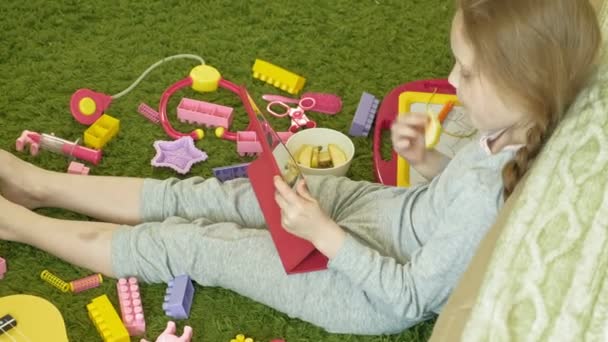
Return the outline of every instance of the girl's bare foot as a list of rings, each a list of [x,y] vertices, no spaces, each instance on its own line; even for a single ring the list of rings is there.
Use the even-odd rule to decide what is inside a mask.
[[[0,149],[0,194],[8,200],[29,209],[35,209],[42,205],[44,197],[45,182],[44,178],[46,171],[20,159],[10,153]]]

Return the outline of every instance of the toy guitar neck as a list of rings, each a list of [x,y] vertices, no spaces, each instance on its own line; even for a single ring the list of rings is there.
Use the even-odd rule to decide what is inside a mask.
[[[27,295],[13,295],[0,298],[0,342],[34,342],[43,341],[64,342],[68,342],[64,321],[58,309],[51,303],[39,297]]]

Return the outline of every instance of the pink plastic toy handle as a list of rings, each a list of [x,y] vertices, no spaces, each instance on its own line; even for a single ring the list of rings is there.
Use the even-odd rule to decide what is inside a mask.
[[[19,138],[17,138],[15,146],[17,151],[21,152],[26,149],[29,144],[29,150],[31,155],[36,156],[39,151],[39,145],[41,137],[40,133],[35,132],[26,130],[24,130],[21,134]]]
[[[275,95],[267,94],[262,96],[263,99],[270,102],[279,101],[286,103],[297,104],[300,100],[292,98],[279,95]]]
[[[309,110],[315,107],[316,104],[316,100],[314,98],[310,97],[305,97],[301,99],[298,104],[301,109],[304,110]]]
[[[195,141],[200,139],[199,135],[198,135],[196,130],[189,133],[182,133],[175,130],[172,126],[168,119],[166,108],[168,102],[171,96],[177,91],[185,87],[191,86],[193,82],[190,76],[175,83],[165,90],[161,97],[161,100],[159,106],[160,121],[163,128],[169,137],[176,140],[182,137],[187,136],[192,137]]]
[[[64,155],[77,157],[76,158],[90,162],[96,165],[98,165],[101,160],[102,156],[102,150],[96,150],[74,144],[64,144],[62,147],[62,151]]]
[[[266,108],[268,112],[272,115],[276,117],[283,117],[288,116],[293,109],[288,105],[285,103],[281,101],[273,101],[268,104]],[[282,113],[276,112],[272,109],[272,106],[277,106],[281,107],[286,110]]]

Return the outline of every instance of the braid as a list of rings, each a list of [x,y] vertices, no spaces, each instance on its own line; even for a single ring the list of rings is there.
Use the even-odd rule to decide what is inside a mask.
[[[548,125],[535,124],[527,132],[527,142],[525,146],[519,149],[514,158],[505,165],[502,171],[502,175],[504,187],[504,200],[508,199],[521,179],[531,167],[535,159],[555,128],[555,124],[552,122]]]
[[[597,16],[589,0],[502,0],[458,0],[458,13],[462,20],[462,33],[472,47],[476,67],[492,84],[504,103],[511,103],[516,110],[527,115],[520,120],[526,124],[525,144],[505,166],[502,171],[504,200],[509,197],[520,180],[531,167],[543,147],[580,92],[595,73],[596,66],[600,60],[601,32]],[[595,0],[598,5],[603,0]]]

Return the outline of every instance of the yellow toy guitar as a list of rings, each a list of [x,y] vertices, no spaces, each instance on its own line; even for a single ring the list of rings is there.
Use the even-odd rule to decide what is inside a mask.
[[[68,341],[64,320],[58,309],[50,302],[40,297],[28,295],[12,295],[10,296],[0,297],[0,342],[40,342],[44,341],[63,342]]]

